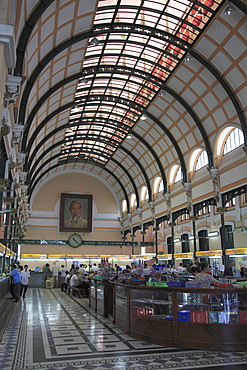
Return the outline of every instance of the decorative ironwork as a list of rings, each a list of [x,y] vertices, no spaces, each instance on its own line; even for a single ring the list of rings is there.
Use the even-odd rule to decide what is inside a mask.
[[[10,181],[9,179],[5,178],[0,178],[0,189],[1,191],[5,190],[9,187]]]
[[[7,121],[4,115],[2,118],[2,119],[0,131],[0,137],[5,136],[7,136],[10,132],[10,127],[11,126],[7,125]]]
[[[7,196],[3,197],[3,202],[8,206],[12,205],[14,202],[14,197],[10,196]]]

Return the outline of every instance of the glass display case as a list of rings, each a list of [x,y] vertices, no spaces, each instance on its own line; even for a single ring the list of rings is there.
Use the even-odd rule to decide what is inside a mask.
[[[130,286],[114,282],[114,322],[134,338],[162,345],[169,345],[184,348],[188,348],[216,350],[245,350],[247,346],[247,288],[178,288],[172,287],[164,288],[144,286]]]
[[[162,291],[149,291],[145,290],[141,291],[133,289],[130,289],[130,311],[131,315],[139,317],[147,317],[152,316],[152,319],[163,320],[172,320],[172,299],[170,290],[166,292]]]
[[[89,281],[90,286],[89,291],[89,305],[99,313],[100,315],[105,316],[111,315],[113,311],[113,290],[112,286],[109,282],[108,280],[92,278],[90,278]]]
[[[114,320],[117,326],[119,326],[123,331],[127,333],[129,324],[128,325],[129,319],[129,302],[128,289],[123,285],[114,285]]]
[[[89,305],[92,309],[96,310],[96,287],[95,280],[93,279],[89,279]]]

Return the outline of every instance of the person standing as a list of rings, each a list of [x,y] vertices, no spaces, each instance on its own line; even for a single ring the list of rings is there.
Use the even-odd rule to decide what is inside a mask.
[[[55,261],[51,269],[52,273],[53,281],[53,287],[57,288],[58,286],[58,274],[59,270],[57,264],[56,266],[56,262]]]
[[[235,265],[235,264],[233,260],[230,260],[228,263],[228,267],[225,268],[223,275],[225,276],[229,276],[233,277],[234,275],[234,271],[233,273]]]
[[[66,274],[67,272],[67,268],[64,267],[64,265],[61,265],[61,290],[63,291],[62,287],[65,281]]]
[[[14,299],[14,302],[19,302],[20,298],[21,286],[21,277],[16,265],[14,264],[12,265],[11,266],[11,272],[9,275],[12,277],[13,281],[13,287],[11,293]]]
[[[28,265],[25,265],[24,267],[24,271],[23,269],[20,274],[21,274],[21,280],[22,280],[20,296],[23,296],[21,297],[26,298],[26,292],[28,287],[30,276],[30,271],[28,271]]]
[[[46,288],[46,281],[50,276],[51,272],[50,267],[48,263],[46,263],[43,267],[42,271],[43,273],[43,287]]]

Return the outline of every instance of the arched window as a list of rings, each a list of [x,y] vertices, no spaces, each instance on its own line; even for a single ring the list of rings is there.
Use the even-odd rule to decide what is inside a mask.
[[[162,177],[157,176],[154,181],[153,186],[153,193],[155,194],[160,192],[161,191],[163,190],[160,190],[160,186],[162,186],[161,183],[163,184],[163,182],[161,178]]]
[[[128,201],[124,200],[122,202],[122,213],[126,213],[127,211],[127,202]]]
[[[205,150],[201,152],[197,160],[196,165],[196,171],[197,171],[202,168],[206,166],[207,164],[208,166],[208,157],[206,152]]]
[[[178,167],[178,170],[177,170],[174,183],[176,183],[182,180],[182,174],[181,167]]]
[[[181,167],[178,165],[173,165],[171,169],[170,170],[168,178],[169,180],[167,181],[171,184],[175,183],[181,180],[182,179],[182,174],[180,176],[180,172],[181,174]],[[181,176],[180,180],[179,178]]]
[[[234,128],[230,133],[226,141],[224,146],[223,155],[227,154],[228,153],[238,147],[244,144],[244,136],[242,130],[238,129],[240,128]]]
[[[149,197],[148,193],[148,190],[146,186],[143,186],[141,190],[140,199],[141,201],[148,200],[148,195]]]
[[[132,207],[132,208],[136,206],[137,202],[136,201],[136,195],[135,194],[131,194],[130,199],[130,207]]]
[[[163,180],[161,180],[159,185],[158,192],[159,193],[164,191],[164,184]]]

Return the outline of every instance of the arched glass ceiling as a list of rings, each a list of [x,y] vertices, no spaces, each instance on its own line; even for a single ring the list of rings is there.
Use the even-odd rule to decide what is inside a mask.
[[[165,82],[200,34],[212,17],[222,1],[204,0],[197,1],[177,0],[103,0],[99,2],[94,22],[93,31],[95,37],[89,43],[83,65],[83,75],[78,84],[75,96],[75,104],[70,113],[69,122],[65,135],[65,143],[62,148],[59,160],[63,161],[75,159],[92,159],[100,164],[105,165],[131,129],[139,119],[141,115],[160,90]],[[94,148],[99,148],[105,155],[96,154]],[[104,142],[98,141],[96,137],[104,138]]]

